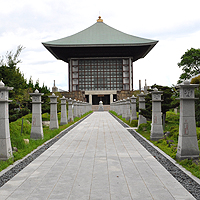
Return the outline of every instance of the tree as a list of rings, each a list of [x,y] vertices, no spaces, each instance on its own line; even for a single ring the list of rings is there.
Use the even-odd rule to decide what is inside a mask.
[[[180,76],[178,82],[178,84],[183,82],[184,80],[189,79],[193,76],[199,74],[200,72],[200,49],[196,49],[192,48],[191,49],[186,51],[184,55],[181,57],[181,61],[178,64],[179,68],[183,67],[182,68],[183,73]]]
[[[29,93],[33,93],[37,88],[40,92],[45,94],[42,96],[42,100],[44,103],[42,107],[42,112],[49,112],[50,108],[48,95],[50,94],[50,90],[45,86],[40,87],[39,84],[39,80],[37,80],[35,86],[32,81],[31,76],[28,83],[24,76],[20,71],[18,65],[21,61],[19,58],[19,56],[21,52],[24,48],[22,46],[18,46],[17,49],[16,53],[11,52],[13,51],[7,52],[7,53],[5,57],[1,57],[0,60],[0,80],[4,80],[3,81],[6,86],[14,87],[12,88],[14,89],[9,92],[10,99],[12,99],[12,101],[9,106],[9,114],[10,120],[11,122],[16,120],[24,115],[29,113],[32,107]]]
[[[200,75],[196,77],[191,80],[191,84],[199,84],[199,85],[198,89],[195,89],[195,96],[197,99],[195,101],[195,117],[198,128],[200,125]]]
[[[0,60],[0,79],[3,80],[4,84],[7,86],[14,87],[12,88],[14,89],[9,92],[10,99],[12,99],[12,101],[9,106],[9,111],[10,121],[13,121],[22,116],[29,113],[29,109],[25,106],[23,106],[24,102],[25,102],[24,95],[24,90],[26,87],[26,79],[25,79],[23,74],[22,74],[17,66],[21,61],[19,58],[19,56],[21,52],[24,48],[22,46],[18,46],[17,49],[16,54],[11,51],[7,52],[5,57],[2,56]]]
[[[30,110],[32,110],[32,107],[30,103],[31,102],[29,93],[34,93],[36,89],[41,93],[44,93],[44,95],[42,95],[42,103],[43,101],[42,108],[42,113],[46,113],[46,112],[50,113],[50,105],[49,103],[50,101],[48,96],[50,95],[50,89],[46,88],[48,87],[44,85],[44,82],[42,87],[41,88],[39,84],[39,80],[38,78],[34,86],[33,81],[31,77],[30,77],[29,81],[27,85],[27,89],[24,90],[26,94],[26,98],[28,105],[27,105]]]
[[[11,99],[14,98],[20,101],[21,97],[19,96],[24,94],[23,93],[22,89],[26,88],[26,79],[25,79],[23,74],[22,74],[17,66],[17,64],[21,62],[22,61],[18,58],[21,52],[24,48],[22,46],[18,46],[17,49],[16,53],[11,52],[13,51],[7,52],[6,56],[1,58],[0,63],[0,79],[3,79],[4,84],[7,86],[14,87],[12,91],[10,91],[10,97]]]
[[[170,87],[166,86],[162,86],[154,84],[154,85],[151,86],[151,90],[148,90],[149,92],[156,88],[160,91],[163,91],[162,100],[163,100],[161,104],[161,108],[163,115],[163,127],[165,127],[165,124],[166,112],[173,108],[177,107],[179,104],[179,103],[176,99],[175,101],[174,89]],[[148,93],[146,98],[145,99],[145,103],[146,109],[141,109],[140,114],[147,118],[147,119],[151,120],[152,116],[152,104],[151,100],[152,98],[152,94],[150,93]]]

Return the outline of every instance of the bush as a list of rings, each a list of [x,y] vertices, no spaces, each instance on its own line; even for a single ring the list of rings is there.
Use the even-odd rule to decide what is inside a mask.
[[[168,111],[166,114],[166,123],[174,124],[179,123],[179,114],[177,114],[171,111]]]
[[[26,119],[26,115],[25,118],[23,121],[23,132],[22,129],[22,118],[18,119],[17,121],[13,122],[10,123],[10,133],[11,143],[12,147],[17,147],[17,149],[21,149],[25,148],[25,144],[23,139],[25,138],[29,138],[30,137],[31,127],[31,123]],[[21,132],[22,130],[22,134]]]
[[[133,120],[130,122],[130,126],[133,127],[137,127],[138,125],[138,120]]]
[[[150,132],[151,128],[151,122],[147,121],[147,123],[140,124],[137,131],[140,132],[145,131]]]
[[[170,137],[173,137],[177,142],[178,140],[179,130],[179,126],[173,126],[169,129],[170,135]]]
[[[196,129],[197,137],[197,139],[200,140],[200,128],[198,126]],[[199,145],[199,147],[200,147],[200,146]]]
[[[199,178],[200,178],[200,165],[195,164],[192,160],[185,159],[185,160],[180,161],[179,164],[180,164],[184,167],[191,172],[192,172],[192,174]]]
[[[49,113],[46,113],[42,114],[42,121],[50,121],[50,114]]]
[[[28,122],[32,123],[32,114],[28,114],[22,118],[25,118],[23,119],[30,121]]]

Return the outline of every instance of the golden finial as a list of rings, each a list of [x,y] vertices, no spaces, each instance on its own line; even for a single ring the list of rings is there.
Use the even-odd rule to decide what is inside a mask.
[[[97,21],[98,22],[103,22],[103,18],[102,20],[100,15],[99,18]]]

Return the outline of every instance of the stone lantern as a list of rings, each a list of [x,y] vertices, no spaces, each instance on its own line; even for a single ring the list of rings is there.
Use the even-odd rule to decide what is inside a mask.
[[[58,123],[57,110],[57,103],[58,105],[57,99],[58,95],[57,97],[53,92],[51,96],[49,96],[50,100],[50,123],[49,128],[52,129],[58,129],[59,127]]]
[[[32,122],[31,133],[30,138],[35,139],[42,139],[43,137],[43,130],[42,123],[41,106],[41,95],[42,97],[43,93],[38,93],[40,92],[36,89],[34,93],[30,93],[30,94],[32,97]]]
[[[104,111],[103,102],[101,101],[100,100],[99,105],[98,111]]]
[[[163,138],[163,131],[162,118],[161,105],[162,99],[161,101],[161,96],[163,92],[157,90],[159,89],[155,88],[154,91],[151,92],[152,96],[152,119],[151,130],[151,134],[150,139],[156,141]]]
[[[126,102],[126,120],[129,121],[130,119],[130,99],[131,98],[127,97]]]
[[[195,110],[195,88],[200,86],[198,85],[200,84],[190,84],[189,81],[185,81],[184,83],[179,85],[180,91],[180,112],[179,127],[179,131],[178,144],[176,157],[178,160],[199,158],[199,150],[196,131]]]
[[[2,81],[0,81],[0,160],[8,160],[8,159],[13,157],[11,143],[10,138],[9,119],[9,102],[11,102],[11,100],[9,100],[9,91],[13,89],[13,87],[6,87]]]
[[[63,125],[68,123],[67,117],[66,102],[67,99],[63,96],[64,97],[60,98],[61,102],[61,116],[60,125]]]
[[[145,98],[147,95],[142,92],[138,95],[139,97],[139,109],[145,109]],[[146,123],[146,119],[143,115],[139,114],[138,126],[138,128],[140,124],[145,123]]]
[[[122,118],[125,118],[125,120],[127,116],[126,107],[127,109],[126,104],[126,100],[124,98],[122,101]]]
[[[136,102],[137,96],[136,98],[133,94],[131,98],[130,96],[131,102],[131,120],[130,118],[131,122],[133,120],[137,120],[136,106]]]
[[[77,103],[76,99],[75,98],[73,101],[74,109],[73,117],[76,118],[74,117],[78,117]]]
[[[68,120],[69,122],[73,122],[74,121],[73,112],[73,103],[71,98],[69,98],[68,101]]]
[[[77,117],[81,117],[81,114],[80,111],[81,113],[80,108],[80,101],[78,99],[77,104]]]

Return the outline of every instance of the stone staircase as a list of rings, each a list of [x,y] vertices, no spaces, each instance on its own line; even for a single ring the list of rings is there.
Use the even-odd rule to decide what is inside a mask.
[[[98,111],[99,105],[92,105],[92,110],[94,111]],[[109,111],[110,109],[110,105],[103,105],[104,109],[104,111]]]

